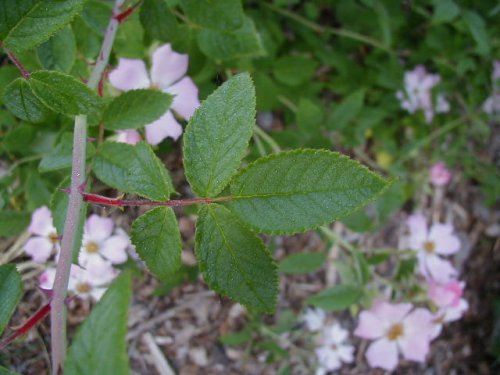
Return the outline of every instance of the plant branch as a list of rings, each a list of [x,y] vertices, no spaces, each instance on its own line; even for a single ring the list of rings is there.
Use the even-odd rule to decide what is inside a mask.
[[[85,181],[86,140],[87,136],[87,116],[78,114],[75,119],[75,126],[73,144],[71,183],[71,189],[61,247],[53,289],[53,298],[51,305],[52,374],[57,375],[64,362],[67,344],[66,335],[66,310],[65,303],[70,272],[72,253],[73,248],[78,244],[80,239],[76,239],[76,233],[80,223],[80,213],[83,207],[83,199],[78,189]],[[101,50],[93,70],[87,84],[91,89],[96,89],[107,64],[119,22],[113,15],[108,25]],[[119,13],[124,0],[116,0],[113,12],[114,16]]]
[[[178,200],[156,201],[137,199],[139,200],[129,200],[118,198],[111,198],[96,194],[82,192],[82,197],[85,202],[109,206],[123,207],[128,206],[153,206],[155,207],[160,206],[175,207],[192,205],[197,204],[208,204],[233,200],[233,196],[227,196],[212,198],[193,198]]]
[[[5,48],[4,49],[8,57],[11,61],[18,69],[26,80],[31,78],[30,73],[26,70],[22,64],[13,53],[9,50]]]

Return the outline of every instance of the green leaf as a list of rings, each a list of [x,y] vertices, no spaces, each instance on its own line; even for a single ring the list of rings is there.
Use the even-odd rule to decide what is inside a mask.
[[[334,108],[332,115],[330,119],[330,128],[338,130],[342,129],[350,123],[358,114],[361,110],[363,106],[365,91],[362,89],[351,94],[344,99],[342,101],[339,105]]]
[[[14,51],[19,51],[33,48],[45,41],[70,22],[81,10],[85,0],[4,0],[0,8],[0,40],[2,40],[5,47]]]
[[[98,111],[101,105],[101,99],[87,86],[75,78],[60,72],[52,71],[39,71],[32,74],[31,78],[28,82],[35,96],[47,107],[55,112],[71,116],[82,114],[92,114]]]
[[[172,102],[173,97],[170,95],[157,90],[147,89],[129,90],[128,91],[113,99],[105,111],[103,116],[103,120],[106,128],[112,130],[138,128],[153,122],[161,117],[169,108]]]
[[[345,309],[357,302],[362,295],[362,289],[358,286],[347,284],[342,284],[324,290],[306,299],[305,303],[318,307],[327,311],[336,311]]]
[[[259,237],[240,223],[231,212],[221,205],[209,205],[201,208],[197,224],[195,251],[201,270],[208,285],[220,294],[226,295],[251,309],[266,312],[274,311],[276,303],[278,278],[275,264],[268,250]]]
[[[131,278],[129,272],[123,272],[112,284],[99,302],[92,310],[90,315],[79,328],[69,348],[64,370],[64,375],[100,375],[105,374],[130,375],[126,342],[128,307],[131,296]]]
[[[297,86],[310,80],[314,74],[317,66],[316,62],[304,56],[285,56],[276,60],[273,67],[273,72],[276,79],[277,80],[282,83],[291,86]]]
[[[434,23],[449,22],[458,16],[460,12],[460,8],[457,5],[453,0],[439,0],[435,6],[433,15],[432,20]]]
[[[1,88],[5,88],[12,82],[17,78],[20,76],[19,70],[14,66],[10,65],[5,65],[1,67],[0,68],[0,86]],[[0,89],[0,105],[4,104],[3,103],[4,90]]]
[[[22,375],[16,372],[11,371],[1,366],[0,367],[0,375]]]
[[[249,325],[245,327],[245,328],[238,332],[234,332],[223,335],[218,338],[221,343],[228,346],[237,346],[242,345],[249,342],[252,338],[252,331]]]
[[[184,163],[186,176],[192,188],[199,196],[215,196],[223,190],[238,168],[245,153],[255,125],[255,91],[250,77],[246,72],[233,77],[222,85],[202,103],[193,116],[187,126],[184,136]]]
[[[326,259],[325,253],[319,252],[304,252],[300,253],[296,253],[288,256],[279,262],[279,271],[290,274],[304,274],[316,271],[322,266]]]
[[[34,94],[28,82],[22,78],[17,78],[8,85],[5,89],[3,99],[8,110],[17,117],[28,122],[37,123],[43,122],[51,112]]]
[[[189,20],[204,28],[225,31],[239,29],[245,21],[245,16],[241,2],[241,0],[182,0],[181,6]]]
[[[160,279],[165,280],[178,270],[181,265],[181,257],[182,247],[179,229],[175,215],[172,209],[168,207],[157,207],[144,214],[135,220],[132,226],[131,236],[132,242],[135,246],[137,252],[153,274]]]
[[[0,335],[2,334],[10,319],[20,299],[22,290],[22,283],[21,278],[14,264],[6,264],[0,266]]]
[[[168,200],[170,195],[174,191],[168,172],[163,164],[156,156],[149,145],[144,142],[141,142],[133,146],[128,144],[111,142],[106,142],[101,145],[98,153],[93,162],[93,171],[100,180],[113,187],[121,191],[131,193],[135,193],[146,198],[158,201],[163,201]]]
[[[301,98],[298,105],[296,115],[296,119],[298,128],[306,134],[311,134],[318,131],[323,122],[324,114],[322,108],[309,99],[305,98]]]
[[[147,37],[151,39],[156,39],[162,41],[168,41],[173,40],[176,35],[178,25],[175,16],[173,16],[164,0],[144,0],[140,10],[140,21],[145,31]]]
[[[345,216],[374,199],[389,183],[357,162],[341,154],[324,150],[303,149],[283,152],[259,159],[240,172],[230,184],[232,200],[227,203],[240,219],[255,229],[267,233],[295,233],[315,228]]]
[[[489,55],[491,47],[489,37],[487,32],[486,25],[484,20],[477,12],[468,10],[462,10],[462,16],[472,35],[477,45],[477,52],[482,55]]]
[[[363,285],[367,283],[371,274],[370,271],[369,266],[364,256],[359,250],[353,249],[352,253],[355,261],[355,269],[357,274],[358,282]]]
[[[15,236],[19,234],[24,231],[30,222],[30,213],[7,210],[2,210],[0,213],[0,236],[10,237]]]
[[[46,172],[58,170],[71,167],[72,163],[73,137],[72,133],[67,132],[63,134],[60,140],[55,146],[51,152],[42,158],[38,167],[40,172]],[[87,142],[86,147],[86,154],[87,158],[92,157],[95,153],[95,147],[91,143]]]
[[[220,61],[246,57],[256,57],[264,55],[265,52],[260,38],[256,31],[254,23],[248,16],[242,26],[238,29],[227,31],[221,31],[209,29],[201,29],[198,34],[198,42],[200,50],[207,56],[215,60]]]
[[[70,26],[66,26],[46,42],[39,46],[37,50],[37,55],[43,68],[49,70],[57,70],[65,73],[69,73],[75,61],[76,55],[76,41],[72,30]]]

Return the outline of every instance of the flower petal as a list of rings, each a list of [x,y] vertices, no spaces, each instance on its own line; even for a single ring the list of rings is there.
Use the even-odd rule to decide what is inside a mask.
[[[338,323],[336,323],[326,327],[325,328],[323,332],[323,336],[325,337],[325,340],[324,340],[326,344],[335,344],[337,345],[343,343],[347,338],[349,334],[347,330],[343,329]]]
[[[394,324],[402,321],[405,316],[409,313],[413,306],[409,303],[393,304],[386,302],[381,302],[373,307],[372,311],[379,319],[382,323],[384,329],[388,328]]]
[[[134,145],[141,141],[141,136],[139,132],[137,130],[133,129],[126,129],[128,130],[123,130],[117,131],[118,136],[117,137],[117,142],[130,144]]]
[[[371,344],[365,354],[368,364],[372,367],[379,367],[384,369],[388,371],[392,371],[397,367],[398,361],[398,353],[397,346],[396,342],[387,340],[386,338],[381,338]]]
[[[114,223],[112,219],[108,218],[101,217],[93,213],[87,220],[85,224],[85,233],[84,244],[86,239],[87,240],[99,242],[103,241],[111,236],[114,227]]]
[[[409,247],[414,250],[420,250],[422,244],[427,238],[427,225],[426,218],[421,214],[415,214],[410,216],[407,220],[407,224],[410,232],[408,242]]]
[[[165,138],[170,137],[174,140],[178,139],[182,133],[183,129],[181,125],[176,121],[173,115],[169,110],[164,115],[157,120],[145,126],[146,135],[146,139],[149,144],[154,145],[161,143]]]
[[[397,341],[402,351],[403,355],[406,359],[420,362],[424,362],[429,349],[430,340],[434,332],[435,327],[433,323],[434,316],[428,310],[421,308],[416,309],[404,319],[404,335]]]
[[[322,347],[316,348],[315,351],[319,362],[321,366],[330,371],[338,369],[342,366],[338,353],[330,348],[331,347],[323,346]]]
[[[56,233],[53,223],[52,215],[50,209],[45,206],[42,206],[34,211],[31,218],[31,222],[28,228],[28,230],[30,233],[42,236],[47,236],[52,233]]]
[[[117,68],[110,72],[109,77],[110,83],[116,88],[123,91],[150,87],[151,84],[147,72],[145,64],[142,60],[136,59],[132,59],[120,58]]]
[[[51,255],[53,249],[53,245],[47,238],[43,237],[32,237],[25,243],[24,248],[25,252],[32,257],[33,261],[37,263],[45,263]]]
[[[454,278],[457,274],[457,272],[450,262],[443,259],[436,255],[426,255],[421,262],[422,257],[419,257],[419,267],[424,276],[440,283],[444,283],[448,282]]]
[[[355,348],[353,346],[349,345],[338,345],[337,350],[338,354],[341,360],[346,363],[352,363],[354,360],[354,352]]]
[[[128,238],[123,236],[112,236],[106,240],[102,245],[100,251],[102,255],[106,258],[113,264],[121,264],[127,261],[127,255],[126,250],[130,242]]]
[[[452,226],[448,224],[434,224],[430,230],[429,236],[429,240],[435,242],[435,249],[436,253],[444,255],[450,255],[456,253],[460,248],[460,241],[456,236],[452,234],[453,230]]]
[[[55,279],[56,269],[54,268],[47,268],[39,277],[39,284],[40,288],[50,290],[53,288],[54,281]]]
[[[189,58],[188,55],[178,53],[173,51],[170,44],[166,44],[156,49],[154,53],[153,52],[152,63],[151,76],[153,84],[162,89],[164,89],[171,85],[185,75],[187,71]]]
[[[381,337],[384,333],[385,327],[383,327],[382,322],[373,312],[369,311],[362,311],[359,315],[359,320],[358,325],[354,332],[354,335],[367,339],[375,339]]]
[[[188,77],[184,77],[183,79],[171,86],[164,89],[164,93],[165,92],[169,93],[175,96],[172,103],[171,108],[176,112],[182,117],[188,121],[200,105],[198,97],[198,89],[192,79]]]

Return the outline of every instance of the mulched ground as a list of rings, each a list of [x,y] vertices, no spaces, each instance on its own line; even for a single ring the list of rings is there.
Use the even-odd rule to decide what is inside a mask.
[[[287,337],[276,337],[286,348],[286,355],[273,363],[266,363],[266,351],[247,346],[223,346],[218,339],[222,335],[239,331],[250,319],[241,307],[207,289],[201,280],[176,287],[168,295],[158,296],[155,292],[160,284],[144,270],[134,285],[133,303],[130,309],[128,344],[132,371],[136,374],[243,374],[277,374],[284,363],[292,364],[291,374],[309,374],[303,366],[314,362],[314,353],[307,348],[309,342],[302,338],[299,324]],[[494,320],[494,303],[500,301],[500,245],[498,224],[500,216],[498,208],[484,208],[476,186],[457,181],[443,203],[444,215],[451,215],[461,238],[464,247],[454,261],[462,273],[460,279],[466,282],[465,296],[470,306],[463,319],[447,326],[442,334],[432,345],[432,352],[426,364],[402,363],[394,374],[423,374],[427,375],[478,374],[484,375],[500,373],[500,367],[489,350],[493,332],[500,333],[500,324]],[[0,364],[24,374],[48,374],[50,341],[48,318],[25,338],[19,339],[0,353]],[[303,276],[281,276],[279,304],[276,314],[263,319],[268,324],[274,324],[287,309],[299,313],[305,298],[325,287],[330,270],[325,266],[319,272]],[[276,246],[275,257],[279,259],[290,253],[305,250],[323,250],[325,245],[315,232],[295,236],[268,238]],[[19,325],[48,300],[36,287],[36,276],[30,276],[25,282],[25,294],[11,322],[11,326]],[[395,245],[394,232],[406,214],[399,211],[380,232],[355,238],[358,243],[374,246],[380,244]],[[194,266],[195,260],[192,252],[195,218],[180,211],[177,212],[185,246],[184,263]],[[187,197],[190,193],[183,179],[180,153],[175,152],[165,160],[182,195]],[[69,319],[69,336],[89,313],[91,306],[88,302],[74,300],[71,305]],[[340,374],[357,375],[365,374],[380,375],[385,371],[369,369],[364,361],[362,348],[366,349],[365,343],[358,346],[357,363],[343,367]],[[120,223],[126,230],[133,219],[141,213],[137,210],[126,210],[127,216],[121,216]],[[347,314],[340,314],[341,321],[352,331],[355,323]],[[12,245],[13,239],[0,240],[0,249],[5,249]]]

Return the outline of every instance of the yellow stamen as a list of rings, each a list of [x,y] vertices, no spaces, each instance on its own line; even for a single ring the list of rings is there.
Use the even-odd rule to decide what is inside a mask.
[[[401,337],[404,333],[404,329],[402,325],[403,324],[397,323],[399,324],[395,324],[388,330],[386,335],[387,337],[390,341],[394,341]]]
[[[423,245],[424,250],[428,253],[431,254],[435,252],[435,243],[431,241],[426,241]]]
[[[94,253],[98,252],[99,248],[97,244],[94,242],[89,242],[86,246],[86,251],[89,253]]]
[[[89,283],[81,282],[83,283],[78,283],[76,287],[77,292],[82,293],[87,293],[91,291],[92,287]]]

